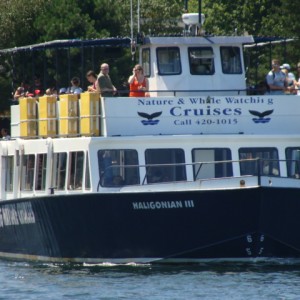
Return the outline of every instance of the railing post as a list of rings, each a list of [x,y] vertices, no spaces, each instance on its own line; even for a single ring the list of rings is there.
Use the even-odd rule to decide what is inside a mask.
[[[258,167],[258,184],[260,187],[261,183],[261,160],[259,157],[257,161]]]

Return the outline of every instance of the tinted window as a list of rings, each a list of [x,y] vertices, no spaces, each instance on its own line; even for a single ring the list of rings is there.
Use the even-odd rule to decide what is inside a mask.
[[[160,75],[176,75],[181,73],[181,68],[180,55],[179,48],[175,47],[160,47],[162,48],[157,48],[157,57],[158,71]]]
[[[21,178],[21,190],[29,191],[33,190],[34,171],[35,163],[35,156],[33,155],[24,155],[22,158]]]
[[[190,73],[193,75],[210,75],[214,74],[215,71],[214,66],[214,57],[212,48],[208,47],[202,47],[197,48],[193,47],[188,49],[189,57],[190,69]]]
[[[85,189],[89,189],[91,188],[90,179],[89,161],[89,156],[87,152],[86,159],[86,166],[85,181]]]
[[[184,153],[183,149],[149,149],[145,150],[146,170],[147,183],[163,182],[178,181],[182,181],[186,180],[186,171]]]
[[[2,158],[5,163],[5,170],[6,168],[5,177],[5,191],[10,192],[14,191],[13,190],[13,180],[14,162],[14,157],[12,156],[7,156]]]
[[[56,153],[54,154],[53,167],[53,188],[54,186],[57,190],[61,190],[65,189],[66,177],[67,156],[67,153]]]
[[[276,176],[280,176],[279,170],[278,151],[274,148],[239,148],[239,154],[240,164],[240,171],[241,175],[259,175]]]
[[[150,66],[150,49],[148,48],[144,49],[142,49],[142,66],[144,71],[144,75],[148,77],[151,75]]]
[[[35,190],[45,190],[46,178],[46,171],[47,155],[45,154],[39,154],[37,155],[36,170],[36,175],[35,186]]]
[[[222,68],[223,73],[228,74],[241,74],[242,72],[241,63],[240,48],[236,47],[220,47]]]
[[[300,147],[295,147],[291,148],[287,148],[286,150],[286,154],[287,174],[288,177],[298,178],[299,180],[300,176]]]
[[[98,153],[99,170],[100,182],[101,185],[107,187],[119,186],[139,184],[139,175],[138,158],[137,151],[133,150],[127,150],[120,149],[116,150],[99,150]]]
[[[72,189],[71,190],[75,189],[79,190],[82,189],[83,169],[84,154],[83,150],[78,152],[70,152],[69,155],[69,176],[68,189]]]
[[[231,153],[229,149],[193,149],[192,151],[193,163],[195,163],[193,166],[194,176],[194,180],[199,179],[209,178],[228,177],[233,176],[232,166],[232,162],[221,162],[224,161],[231,161]]]

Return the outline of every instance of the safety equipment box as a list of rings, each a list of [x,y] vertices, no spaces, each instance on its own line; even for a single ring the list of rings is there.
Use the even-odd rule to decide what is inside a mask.
[[[80,134],[86,136],[99,136],[100,130],[100,94],[96,92],[94,93],[88,92],[86,92],[81,94],[80,107]]]
[[[57,122],[56,117],[56,106],[57,100],[55,96],[44,96],[39,98],[38,111],[39,118],[38,123],[39,127],[39,136],[43,137],[47,137],[48,136],[52,137],[56,136],[57,133],[56,128],[57,128],[56,123]]]

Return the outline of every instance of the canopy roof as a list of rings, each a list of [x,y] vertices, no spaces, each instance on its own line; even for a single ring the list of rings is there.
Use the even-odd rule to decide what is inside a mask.
[[[23,51],[33,51],[51,49],[62,48],[85,47],[89,47],[93,46],[100,47],[129,47],[131,43],[131,38],[104,38],[102,39],[82,40],[78,39],[64,40],[56,40],[48,42],[31,45],[24,46],[5,49],[0,50],[0,54],[13,53]]]
[[[57,40],[25,46],[10,48],[0,50],[0,55],[3,54],[19,52],[24,51],[34,51],[50,49],[66,48],[81,47],[92,47],[90,46],[99,47],[130,47],[131,43],[132,43],[130,38],[126,37],[124,38],[119,37],[115,38],[108,38],[85,40],[77,39],[73,39]],[[295,39],[290,39],[279,37],[254,37],[254,43],[250,42],[252,46],[259,45],[263,45],[273,43],[278,43],[289,42]]]

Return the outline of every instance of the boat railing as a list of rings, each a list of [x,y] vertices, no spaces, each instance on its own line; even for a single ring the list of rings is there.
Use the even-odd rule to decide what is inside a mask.
[[[162,183],[193,181],[236,177],[247,176],[256,176],[258,179],[258,184],[261,184],[261,176],[281,177],[280,170],[280,162],[287,162],[287,160],[252,158],[246,158],[248,159],[213,161],[201,161],[190,163],[172,163],[156,164],[134,165],[111,165],[107,167],[101,172],[97,189],[98,192],[100,187],[118,187],[130,185],[144,185]],[[189,167],[193,168],[193,180],[187,180],[191,177],[186,176]],[[290,163],[295,162],[293,163],[299,164],[300,162],[295,160],[290,160]],[[287,177],[299,178],[296,173],[294,176],[289,176]],[[143,174],[141,180],[139,180],[140,176],[139,174]],[[144,168],[144,172],[140,171]]]
[[[251,93],[256,90],[252,88],[253,89],[211,89],[201,90],[197,89],[193,90],[194,89],[182,90],[175,90],[171,89],[163,90],[152,90],[154,89],[149,90],[150,96],[152,92],[153,93],[158,94],[162,96],[165,94],[169,97],[171,93],[175,98],[179,93],[181,96],[185,94],[188,96],[192,94],[198,93],[199,94],[204,94],[221,93],[230,95],[229,94],[231,93],[239,95],[243,95]],[[128,95],[130,91],[128,90],[118,90],[117,95],[123,97]]]

